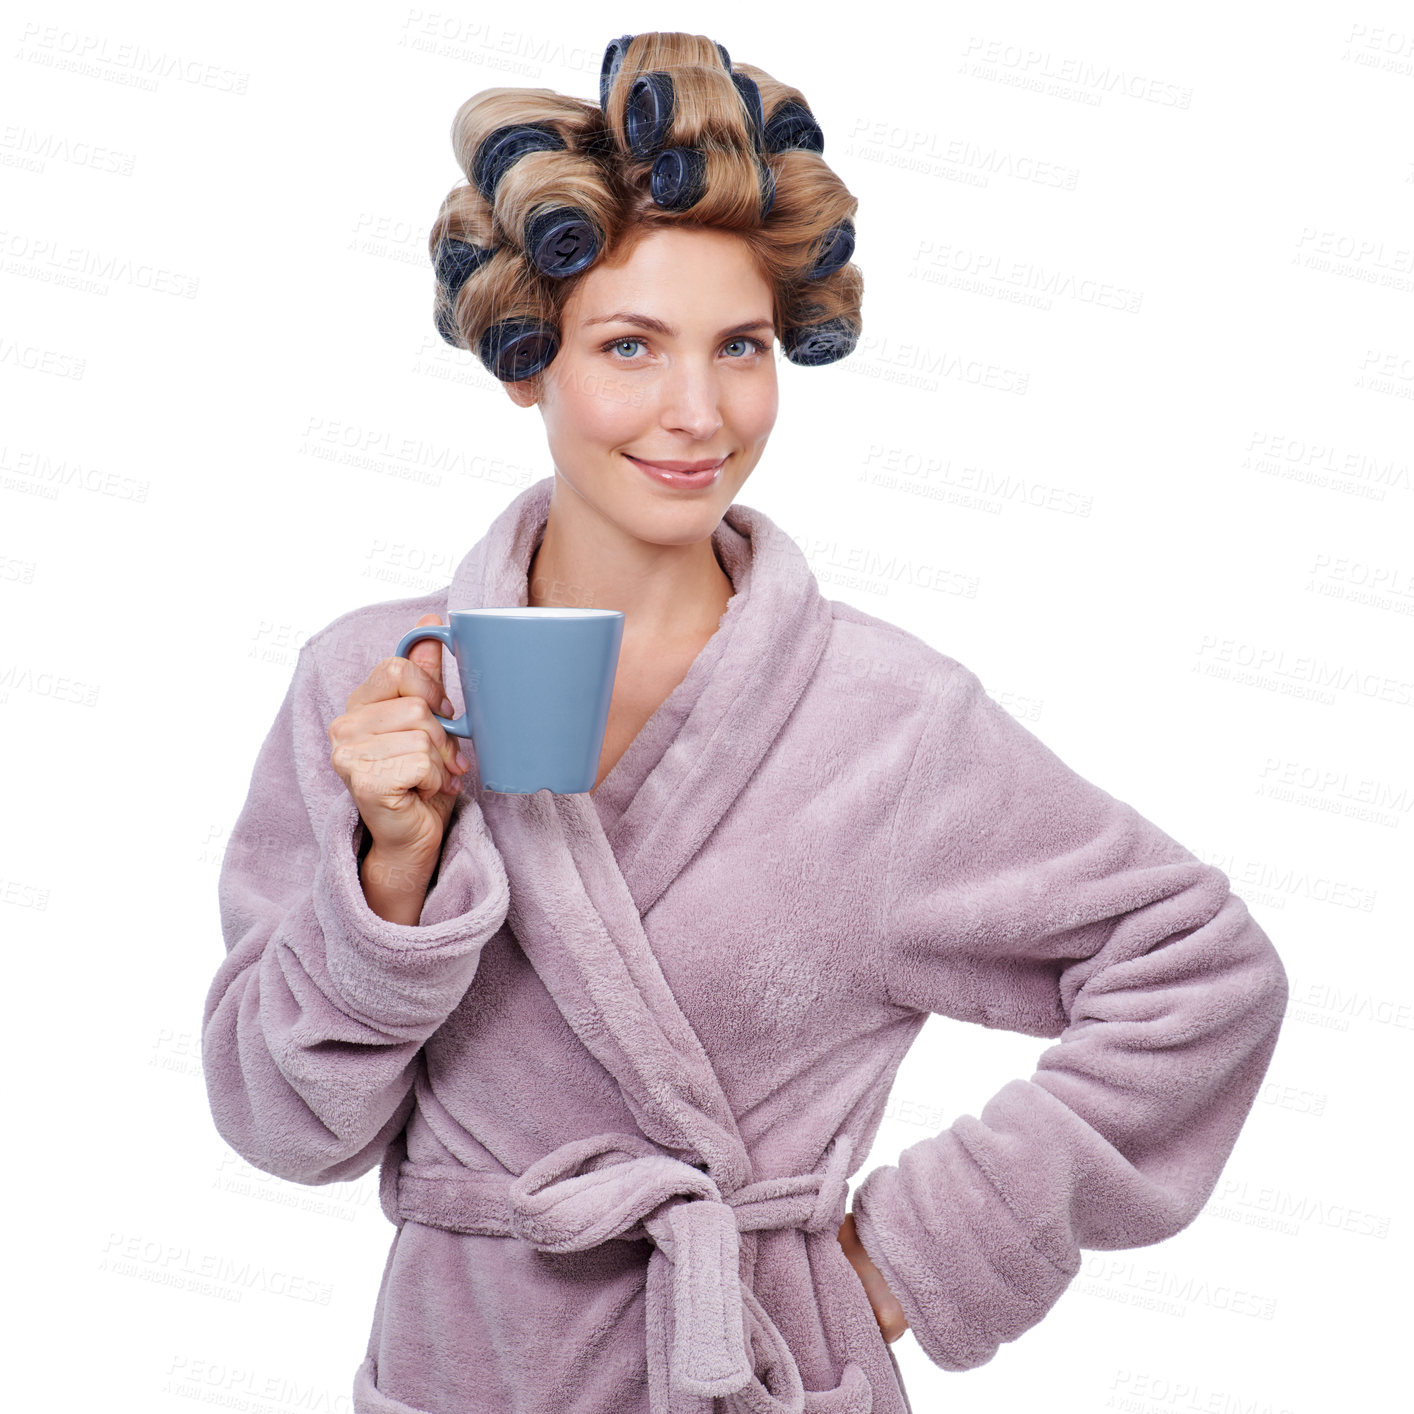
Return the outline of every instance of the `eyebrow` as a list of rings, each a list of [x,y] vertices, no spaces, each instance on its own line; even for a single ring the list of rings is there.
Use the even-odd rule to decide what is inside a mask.
[[[618,312],[593,317],[583,321],[585,326],[613,323],[621,323],[638,327],[670,337],[676,337],[679,332],[676,328],[654,317],[629,311]],[[770,319],[758,319],[743,322],[720,332],[718,338],[724,339],[747,333],[762,331],[774,332],[774,325]]]

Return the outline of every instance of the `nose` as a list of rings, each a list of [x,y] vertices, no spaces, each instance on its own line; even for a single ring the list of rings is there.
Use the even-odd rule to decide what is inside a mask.
[[[682,432],[695,440],[707,440],[713,437],[723,424],[722,409],[723,392],[720,375],[709,360],[703,361],[693,358],[679,358],[674,361],[660,384],[660,420],[665,429]]]

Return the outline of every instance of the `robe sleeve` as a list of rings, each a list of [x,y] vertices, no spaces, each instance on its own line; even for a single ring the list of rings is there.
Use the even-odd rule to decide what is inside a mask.
[[[976,676],[958,664],[932,701],[895,813],[878,985],[895,1005],[1051,1039],[1030,1079],[1013,1079],[982,1107],[865,1176],[852,1202],[859,1239],[899,1300],[921,1348],[941,1369],[965,1370],[982,1364],[1044,1317],[1078,1272],[1083,1248],[1113,1250],[1159,1243],[1190,1224],[1210,1195],[1260,1088],[1277,1040],[1289,993],[1286,972],[1273,945],[1219,869],[1201,861],[1129,806],[1082,778],[986,694]]]
[[[205,998],[201,1052],[210,1107],[219,1134],[253,1166],[298,1183],[317,1184],[353,1179],[374,1167],[411,1112],[420,1047],[460,1002],[479,964],[481,948],[505,920],[510,897],[504,868],[472,791],[459,796],[449,820],[438,875],[416,926],[387,922],[368,907],[359,878],[359,852],[366,832],[355,802],[331,764],[328,725],[344,708],[328,700],[313,645],[306,642],[280,709],[257,756],[247,798],[231,832],[219,872],[219,907],[226,952]]]

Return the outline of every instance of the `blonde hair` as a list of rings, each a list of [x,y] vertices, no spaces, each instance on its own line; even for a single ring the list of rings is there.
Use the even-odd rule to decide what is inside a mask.
[[[430,233],[429,249],[438,275],[433,318],[446,341],[473,351],[502,380],[537,377],[558,349],[562,313],[581,276],[608,252],[617,260],[645,233],[665,225],[731,231],[744,242],[773,293],[773,323],[787,357],[801,364],[829,363],[853,350],[859,334],[863,276],[852,262],[856,199],[822,157],[823,137],[802,94],[752,65],[732,63],[724,47],[701,35],[656,32],[616,38],[605,49],[599,105],[543,88],[491,88],[463,103],[451,127],[454,152],[467,180],[448,193]]]

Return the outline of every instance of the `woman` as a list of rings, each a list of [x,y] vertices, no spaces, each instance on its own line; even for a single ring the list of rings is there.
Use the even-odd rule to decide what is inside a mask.
[[[1201,1210],[1235,1142],[1275,1048],[1288,989],[1280,958],[1221,873],[1067,766],[989,698],[966,667],[883,621],[825,598],[791,537],[736,498],[761,457],[778,413],[774,339],[795,362],[825,364],[853,349],[863,282],[850,260],[854,201],[830,169],[804,98],[699,36],[645,33],[608,45],[598,106],[539,90],[489,90],[463,105],[453,136],[469,185],[452,192],[432,233],[439,328],[543,414],[555,473],[515,497],[438,593],[357,608],[310,638],[262,752],[222,867],[225,956],[205,1002],[204,1062],[217,1129],[252,1164],[300,1183],[351,1180],[381,1161],[380,1200],[396,1228],[354,1397],[357,1411],[907,1411],[891,1341],[910,1326],[932,1361],[954,1371],[984,1363],[1054,1306],[1089,1248],[1130,1248],[1172,1236]],[[592,793],[518,796],[462,787],[475,773],[433,715],[462,710],[435,644],[387,657],[405,630],[468,606],[526,604],[611,606],[627,615],[603,756]],[[930,1011],[1055,1040],[1033,1075],[862,1179],[846,1214],[847,1181],[868,1151],[899,1064]]]

